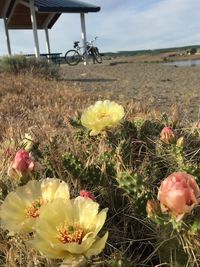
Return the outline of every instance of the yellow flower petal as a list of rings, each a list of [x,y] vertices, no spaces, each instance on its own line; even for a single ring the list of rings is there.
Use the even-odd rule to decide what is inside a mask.
[[[70,196],[69,192],[69,188],[67,184],[64,182],[62,180],[62,182],[58,179],[48,178],[44,180],[41,185],[42,194],[43,198],[47,200],[51,200],[55,198],[64,198],[68,199]]]
[[[94,223],[94,227],[95,227],[94,231],[94,235],[97,235],[99,231],[100,231],[104,224],[106,219],[108,209],[106,208],[102,210],[96,217],[96,219]]]
[[[69,192],[68,185],[58,179],[46,179],[42,181],[35,181],[37,180],[30,181],[25,185],[17,188],[15,192],[9,193],[1,206],[0,211],[1,223],[2,227],[10,231],[19,232],[29,232],[33,231],[34,224],[35,224],[40,213],[40,208],[48,202],[55,200],[53,199],[69,198]]]
[[[82,125],[91,130],[90,136],[91,135],[96,135],[103,130],[107,128],[111,128],[116,126],[121,120],[124,116],[124,110],[122,106],[112,101],[106,100],[104,101],[98,101],[93,105],[87,108],[83,113],[81,117],[81,121]]]
[[[105,247],[108,236],[108,232],[106,232],[104,236],[95,242],[92,246],[86,253],[86,255],[85,253],[86,257],[90,258],[92,256],[100,254],[104,248]]]
[[[94,219],[95,221],[98,213],[99,206],[100,205],[96,202],[88,198],[80,197],[78,197],[73,200],[72,199],[74,210],[74,216],[76,216],[74,219],[74,220],[79,222],[85,229],[91,229],[91,228],[93,225]]]
[[[72,224],[74,219],[67,221],[66,214],[73,214],[73,209],[70,201],[68,199],[64,202],[63,202],[59,200],[55,200],[55,205],[54,205],[50,202],[45,205],[41,207],[39,220],[35,223],[34,230],[36,230],[37,234],[41,239],[48,240],[55,245],[56,244],[60,244],[60,242],[57,235],[57,227],[63,223],[63,222],[67,222],[68,224]]]
[[[22,211],[25,209],[25,205],[18,195],[14,192],[11,192],[4,203],[4,204],[1,205],[0,215],[1,219],[1,225],[2,227],[10,230],[11,231],[17,231],[21,228],[21,224],[25,219],[26,221],[25,213]]]
[[[29,181],[26,185],[18,187],[16,190],[16,194],[20,197],[24,204],[27,205],[31,204],[33,201],[41,196],[41,183],[40,181],[32,180],[33,181]],[[8,195],[9,197],[9,194]]]
[[[93,238],[87,238],[80,244],[74,242],[72,243],[62,244],[61,242],[59,245],[55,245],[54,248],[56,250],[61,250],[66,251],[72,254],[85,254],[86,252],[92,245],[95,241],[95,240],[94,236]]]
[[[39,239],[29,242],[29,243],[32,247],[38,250],[47,257],[49,258],[56,259],[63,259],[64,257],[68,257],[71,255],[65,251],[61,250],[55,250],[53,246],[51,246],[50,242],[49,244],[47,239],[45,243],[43,239]]]
[[[101,131],[99,130],[100,131],[94,130],[92,130],[89,135],[91,136],[95,136],[99,134]]]
[[[99,204],[89,199],[80,197],[71,200],[69,199],[57,199],[42,206],[40,210],[40,215],[34,228],[36,233],[35,239],[33,243],[34,247],[38,249],[40,252],[49,257],[49,253],[52,253],[51,258],[60,258],[62,255],[65,261],[78,258],[76,255],[80,256],[79,258],[88,252],[88,255],[96,254],[97,252],[102,250],[105,245],[106,239],[106,235],[101,239],[97,238],[97,234],[102,227],[105,221],[107,210],[106,208],[99,213],[98,214]],[[89,253],[89,249],[93,249]]]

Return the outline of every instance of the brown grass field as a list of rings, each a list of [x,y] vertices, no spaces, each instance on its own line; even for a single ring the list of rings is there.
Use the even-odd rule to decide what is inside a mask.
[[[116,100],[124,103],[132,101],[137,105],[146,110],[153,109],[169,113],[172,106],[175,103],[181,106],[182,112],[184,116],[194,120],[198,120],[198,115],[200,103],[200,83],[199,66],[189,67],[182,67],[168,66],[161,63],[145,63],[139,62],[147,60],[153,62],[153,60],[158,60],[158,58],[141,56],[141,57],[116,58],[101,65],[91,64],[85,68],[80,65],[73,67],[63,67],[64,79],[65,80],[80,90],[80,92],[85,92],[91,95],[97,95]]]
[[[188,142],[187,151],[187,158],[190,163],[199,164],[200,106],[200,66],[186,67],[176,67],[153,62],[152,58],[121,57],[105,61],[101,64],[90,64],[86,66],[82,64],[73,67],[61,64],[60,71],[61,75],[57,80],[38,77],[30,73],[22,74],[0,73],[0,150],[1,196],[1,200],[17,186],[7,177],[8,162],[4,160],[5,154],[5,142],[15,140],[15,150],[20,149],[20,141],[25,133],[31,133],[37,146],[34,157],[45,166],[45,172],[39,172],[36,179],[55,176],[68,182],[73,189],[72,196],[76,196],[82,187],[89,189],[96,195],[101,207],[110,207],[105,228],[109,230],[109,239],[104,253],[93,261],[88,263],[88,266],[132,267],[177,266],[164,264],[155,257],[156,250],[152,241],[158,233],[152,230],[151,224],[136,216],[131,195],[117,186],[116,181],[108,181],[95,185],[86,179],[82,181],[76,180],[74,173],[63,167],[61,160],[64,154],[69,152],[79,157],[84,163],[85,168],[93,164],[100,154],[110,150],[109,144],[106,140],[83,138],[82,132],[75,131],[70,123],[73,117],[78,117],[84,109],[98,100],[110,99],[124,106],[126,113],[126,119],[132,120],[136,119],[157,121],[165,113],[172,117],[177,116],[179,120],[183,122],[176,132],[180,135],[184,133],[185,139],[189,141],[194,131],[198,138]],[[21,239],[17,236],[8,236],[6,231],[0,230],[0,267],[55,267],[59,266],[57,261],[47,259],[26,245],[25,239]],[[148,146],[149,138],[142,139],[138,137],[126,145],[131,145],[131,164],[128,160],[129,152],[123,161],[128,162],[126,166],[139,166],[139,174],[146,168],[151,176],[158,175],[157,180],[152,182],[156,189],[162,177],[170,174],[166,166],[170,166],[170,171],[175,171],[177,167],[172,159],[162,161],[162,168],[149,171],[149,166],[154,163],[154,150],[152,143]],[[127,125],[127,141],[134,130]],[[117,161],[120,169],[123,156],[119,153]],[[114,138],[116,147],[120,146],[117,135]],[[99,168],[103,175],[106,167],[102,164]],[[149,134],[154,126],[147,124]],[[86,160],[84,156],[86,152],[91,154]],[[156,133],[159,139],[160,125]],[[140,62],[148,59],[151,63]],[[77,133],[76,138],[73,133]]]
[[[57,115],[62,116],[75,110],[85,108],[87,103],[92,103],[98,99],[109,99],[117,101],[124,104],[132,102],[140,110],[147,111],[152,110],[169,113],[174,104],[180,105],[182,111],[182,115],[190,120],[198,120],[200,101],[200,76],[199,74],[200,66],[186,67],[181,67],[169,66],[159,63],[140,63],[146,60],[153,61],[159,58],[138,57],[117,58],[112,60],[107,60],[102,64],[89,64],[87,67],[81,64],[73,67],[65,65],[61,66],[61,78],[57,81],[45,81],[34,76],[28,75],[14,76],[6,74],[1,74],[1,85],[0,90],[1,104],[0,109],[3,116],[3,120],[8,119],[20,118],[20,116],[28,116],[29,121],[37,116],[37,121],[45,120],[46,122],[54,118],[45,118],[49,117],[48,110],[54,110],[52,117]]]

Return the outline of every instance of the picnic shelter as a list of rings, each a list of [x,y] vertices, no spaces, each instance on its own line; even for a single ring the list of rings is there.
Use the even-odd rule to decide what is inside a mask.
[[[83,46],[86,50],[86,43],[87,39],[86,35],[85,14],[91,12],[96,12],[100,11],[100,7],[80,1],[76,0],[0,0],[0,19],[3,19],[4,23],[6,40],[7,43],[8,55],[11,55],[11,47],[9,35],[9,30],[12,29],[20,30],[21,29],[32,29],[34,38],[35,50],[35,54],[36,58],[40,59],[40,52],[38,36],[38,29],[45,30],[47,53],[49,54],[51,53],[49,37],[48,30],[51,29],[63,12],[64,13],[80,13],[81,31],[81,35]]]

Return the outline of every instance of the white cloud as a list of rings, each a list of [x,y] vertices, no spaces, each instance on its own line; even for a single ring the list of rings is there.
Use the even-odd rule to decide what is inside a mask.
[[[88,2],[101,6],[101,11],[97,13],[92,13],[86,14],[87,38],[91,39],[95,36],[99,36],[98,45],[102,51],[134,50],[141,49],[151,49],[163,47],[179,46],[200,43],[200,22],[199,18],[200,0],[109,0],[105,1],[101,0],[85,0]],[[50,36],[52,51],[60,52],[64,52],[72,47],[73,41],[80,39],[80,18],[79,14],[63,14],[50,32]],[[10,33],[13,52],[18,53],[21,51],[24,53],[34,53],[34,47],[32,31],[14,31]],[[40,43],[41,51],[45,53],[45,42],[44,33],[40,32]],[[2,39],[0,50],[0,54],[6,54],[6,42]],[[4,36],[3,24],[0,24],[0,39]]]

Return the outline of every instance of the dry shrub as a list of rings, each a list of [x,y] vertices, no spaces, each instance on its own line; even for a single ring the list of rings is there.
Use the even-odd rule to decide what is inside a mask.
[[[46,61],[47,60],[41,60],[39,61],[35,58],[26,58],[25,56],[19,55],[14,55],[16,56],[2,57],[0,61],[0,72],[4,72],[12,74],[12,73],[17,74],[24,74],[28,73],[33,75],[36,76],[43,77],[47,79],[53,79],[51,78],[58,79],[59,77],[59,67],[56,65]]]

